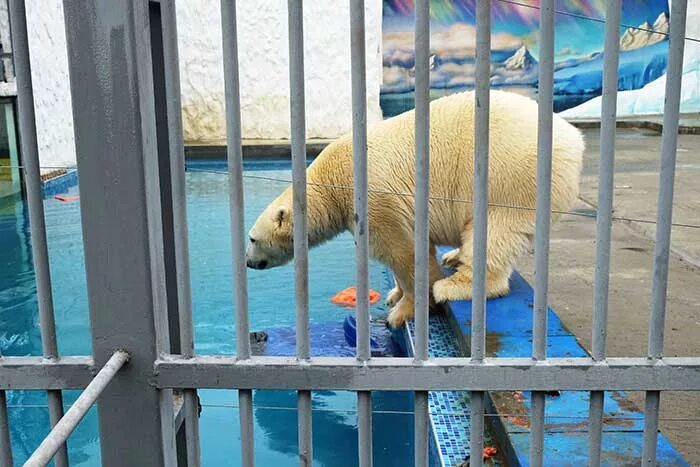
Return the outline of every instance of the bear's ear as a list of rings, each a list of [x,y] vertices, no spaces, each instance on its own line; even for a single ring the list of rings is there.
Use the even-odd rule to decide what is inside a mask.
[[[277,210],[275,214],[275,223],[276,221],[278,227],[281,227],[283,223],[287,218],[289,215],[289,209],[285,206],[280,206]]]

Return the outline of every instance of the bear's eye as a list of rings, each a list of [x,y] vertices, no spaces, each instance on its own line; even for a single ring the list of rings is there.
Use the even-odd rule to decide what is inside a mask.
[[[255,243],[256,241],[254,238],[250,237],[249,239],[251,243]]]

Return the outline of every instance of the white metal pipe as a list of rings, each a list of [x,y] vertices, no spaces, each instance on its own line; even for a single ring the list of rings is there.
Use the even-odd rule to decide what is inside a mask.
[[[129,360],[129,354],[125,351],[119,350],[114,353],[57,424],[52,429],[48,435],[25,463],[23,467],[42,467],[48,464],[59,449],[66,441],[103,391],[122,367]]]

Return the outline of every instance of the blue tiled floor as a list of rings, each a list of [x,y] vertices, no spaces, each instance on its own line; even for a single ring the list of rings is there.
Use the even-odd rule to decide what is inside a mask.
[[[463,391],[441,391],[439,392],[430,392],[428,401],[433,431],[438,445],[442,462],[445,467],[456,467],[463,463],[470,455],[469,447],[470,439],[470,401],[469,392]],[[429,327],[429,355],[434,358],[445,357],[459,357],[460,353],[457,343],[457,339],[445,316],[435,314],[430,316]],[[493,446],[493,436],[487,431],[485,435],[485,446]],[[414,325],[411,321],[408,328],[412,338],[414,333]],[[490,465],[500,465],[495,461]]]

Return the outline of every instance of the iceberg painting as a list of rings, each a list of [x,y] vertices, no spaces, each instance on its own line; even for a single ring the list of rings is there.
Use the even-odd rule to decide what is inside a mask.
[[[554,106],[557,113],[598,97],[602,91],[602,80],[605,0],[556,0],[555,43]],[[539,0],[521,0],[517,2],[494,0],[492,6],[491,86],[537,97],[538,63]],[[475,16],[476,0],[431,0],[431,45],[430,68],[431,97],[436,97],[474,87],[476,33]],[[621,91],[640,89],[664,75],[667,65],[669,14],[668,0],[622,0],[622,25],[620,29],[620,57],[618,87]],[[382,108],[386,118],[414,107],[414,0],[383,0],[383,81],[381,95]]]

